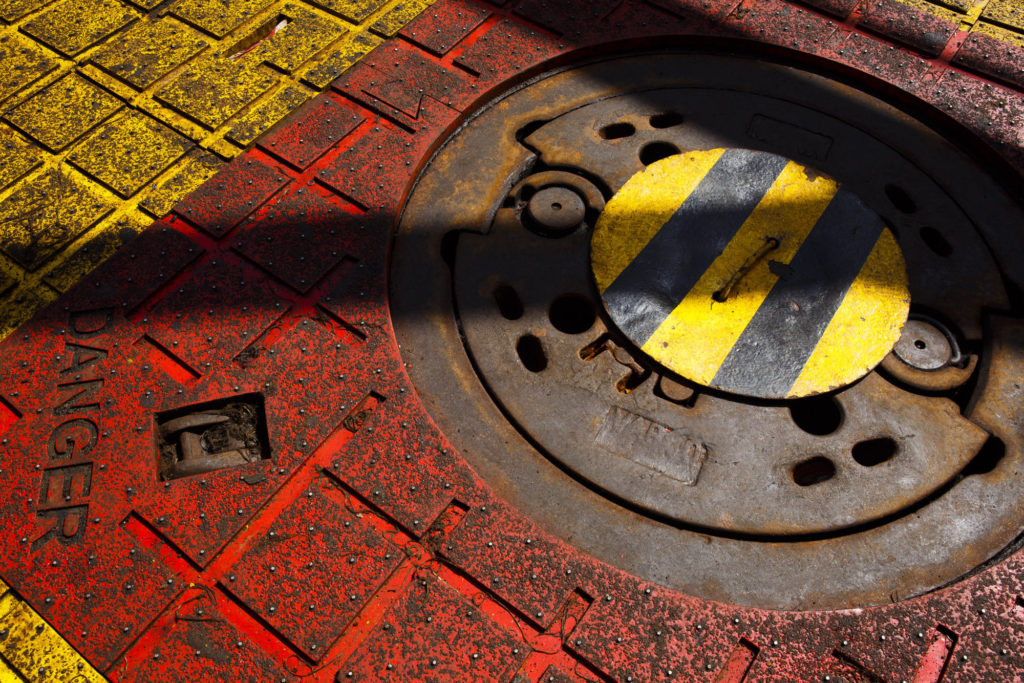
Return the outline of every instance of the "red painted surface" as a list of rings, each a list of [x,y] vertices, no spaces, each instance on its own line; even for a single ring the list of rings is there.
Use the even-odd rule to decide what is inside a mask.
[[[411,180],[433,145],[472,103],[520,72],[581,46],[616,39],[670,34],[728,36],[814,55],[928,100],[972,129],[1024,171],[1024,94],[835,21],[812,4],[843,14],[849,2],[793,4],[777,0],[586,3],[586,18],[557,3],[484,4],[442,0],[255,149],[232,164],[0,347],[0,482],[0,575],[113,680],[534,680],[779,680],[1011,680],[1024,670],[1023,555],[1015,554],[969,579],[925,597],[870,609],[820,613],[781,613],[716,604],[652,586],[591,559],[532,525],[528,511],[511,509],[479,480],[425,413],[404,371],[387,310],[386,266],[390,228]],[[162,482],[156,478],[155,413],[243,393],[264,396],[271,458],[220,472]],[[933,54],[942,47],[931,39],[920,47]]]

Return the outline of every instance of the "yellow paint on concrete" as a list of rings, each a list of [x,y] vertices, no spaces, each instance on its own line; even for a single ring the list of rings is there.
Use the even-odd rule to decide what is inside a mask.
[[[123,197],[130,196],[143,187],[181,157],[192,147],[191,141],[147,115],[136,110],[127,110],[99,127],[70,154],[68,161],[90,176],[96,179]]]
[[[805,167],[790,162],[721,254],[643,346],[643,350],[665,366],[696,382],[709,384],[728,354],[779,278],[769,270],[769,259],[788,264],[813,228],[838,189],[837,182],[822,175],[808,180]],[[759,259],[736,285],[724,302],[715,301],[713,297],[770,238],[777,240],[778,245],[767,258]],[[678,156],[668,158],[651,165],[684,163]]]
[[[114,254],[119,247],[136,236],[149,224],[148,220],[140,214],[122,216],[113,222],[103,224],[96,230],[90,231],[82,239],[82,244],[75,249],[70,257],[60,262],[58,266],[50,270],[44,278],[46,284],[61,292],[66,291],[95,267]]]
[[[54,70],[58,65],[58,60],[44,49],[25,37],[12,32],[0,33],[0,103]]]
[[[7,662],[0,658],[0,683],[24,683],[24,679],[17,674],[16,672]]]
[[[1024,30],[1024,4],[1019,0],[991,0],[984,8],[981,17],[985,20],[1000,23],[1019,30]]]
[[[152,216],[162,216],[169,212],[181,197],[185,196],[209,178],[225,163],[211,152],[201,149],[193,149],[190,153],[159,181],[153,184],[148,192],[139,203],[139,208]]]
[[[295,4],[286,4],[279,13],[290,22],[253,51],[247,58],[264,61],[283,70],[291,71],[303,64],[347,32],[338,22],[329,20],[316,12]]]
[[[319,6],[353,23],[361,23],[370,17],[378,10],[389,4],[386,0],[312,0],[314,4]]]
[[[248,145],[290,113],[295,110],[310,97],[302,88],[287,84],[271,93],[258,103],[227,132],[226,137],[237,144],[242,145]]]
[[[154,21],[146,19],[137,23],[128,30],[102,45],[92,56],[91,60],[105,70],[138,89],[144,89],[208,47],[210,43],[201,33],[171,17],[164,17]]]
[[[226,58],[214,55],[199,59],[175,79],[155,94],[157,100],[212,129],[218,127],[275,84],[277,78],[255,65],[241,64]]]
[[[59,151],[83,135],[120,108],[123,104],[117,97],[73,72],[68,74],[31,98],[23,102],[6,116],[7,121],[31,138],[53,151]]]
[[[61,0],[25,24],[22,28],[26,33],[52,49],[66,56],[71,57],[96,44],[138,18],[140,13],[117,0]]]
[[[2,191],[43,162],[36,153],[32,145],[7,127],[0,125],[0,191]]]
[[[404,0],[391,8],[372,25],[372,30],[384,36],[393,36],[414,18],[432,4],[433,0]]]
[[[894,235],[886,227],[836,313],[830,322],[790,391],[790,396],[800,396],[827,391],[846,385],[858,379],[882,360],[898,341],[909,312],[910,300],[905,261]]]
[[[171,11],[174,15],[218,38],[224,37],[243,22],[255,16],[272,4],[274,0],[232,0],[228,3],[208,0],[181,0],[172,6]]]
[[[107,680],[98,672],[28,605],[3,584],[4,591],[0,598],[0,629],[6,633],[6,637],[0,640],[0,655],[7,664],[8,672],[16,671],[23,680],[33,683],[37,681],[62,681],[70,683],[100,683]],[[20,680],[16,677],[8,680]]]
[[[725,151],[719,149],[676,155],[655,163],[633,176],[607,204],[595,227],[591,245],[592,266],[599,292],[603,293],[682,204]]]
[[[373,29],[392,31],[390,21],[412,19],[411,6],[394,0],[184,0],[170,3],[151,0],[0,0],[0,59],[0,339],[115,251],[118,239],[134,232],[123,227],[165,215],[181,198],[384,40]],[[233,61],[236,45],[252,45],[267,38]],[[65,209],[41,198],[53,189]],[[290,22],[274,36],[265,35],[284,18]]]
[[[111,210],[111,205],[69,174],[56,169],[49,169],[21,184],[0,206],[0,243],[3,253],[29,271],[36,270],[52,255],[65,246],[68,242],[84,232]]]
[[[1010,45],[1018,47],[1024,47],[1024,35],[993,24],[982,21],[974,25],[972,29],[972,33],[979,33],[1002,41]],[[1023,63],[1020,68],[1024,68]]]
[[[298,71],[302,82],[318,89],[326,88],[335,78],[360,60],[379,46],[384,40],[378,36],[367,32],[360,32],[346,36],[314,63]]]

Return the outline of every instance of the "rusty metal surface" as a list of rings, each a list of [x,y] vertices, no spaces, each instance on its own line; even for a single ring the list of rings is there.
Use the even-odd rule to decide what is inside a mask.
[[[984,373],[962,391],[888,380],[878,372],[822,398],[761,402],[703,388],[673,374],[633,346],[604,312],[589,267],[590,233],[605,201],[660,150],[660,155],[720,147],[756,146],[814,165],[851,188],[892,226],[906,255],[913,309],[942,317],[966,347],[983,356],[993,341],[983,331],[987,310],[1009,306],[1003,277],[1020,281],[1014,262],[998,264],[984,237],[1022,218],[1018,207],[993,222],[963,185],[952,188],[944,169],[975,164],[904,114],[825,79],[782,66],[705,55],[663,54],[611,60],[548,74],[490,105],[441,149],[418,181],[399,229],[393,275],[399,337],[408,353],[444,356],[460,371],[439,379],[412,372],[428,406],[448,433],[473,433],[461,447],[487,454],[502,483],[535,506],[538,497],[564,501],[566,487],[586,486],[586,497],[604,496],[612,505],[569,508],[597,529],[588,550],[615,563],[623,542],[614,530],[639,514],[646,520],[629,567],[689,592],[727,601],[776,607],[855,606],[929,590],[968,572],[1012,541],[1024,524],[1008,511],[990,513],[960,485],[991,437],[962,410],[994,389]],[[966,544],[940,544],[920,553],[921,542],[948,534],[950,506],[976,522],[961,529]],[[432,329],[402,324],[413,306],[430,312]],[[449,244],[450,275],[443,259],[414,259],[412,254],[440,253],[442,238]],[[517,481],[541,457],[557,469]],[[907,160],[936,149],[941,162],[927,168]],[[424,282],[437,282],[434,304],[426,304]],[[951,351],[938,366],[965,365]],[[979,187],[997,191],[976,165]],[[464,410],[463,393],[477,400],[472,411]],[[886,124],[866,131],[864,116]],[[860,566],[863,578],[849,576],[848,566]],[[1012,477],[997,484],[1016,492]],[[451,286],[452,308],[441,303]]]

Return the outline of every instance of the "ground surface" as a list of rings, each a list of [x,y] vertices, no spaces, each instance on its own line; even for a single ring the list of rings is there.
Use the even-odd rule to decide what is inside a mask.
[[[834,62],[931,104],[973,132],[1020,172],[1024,172],[1024,14],[1017,0],[808,0],[629,0],[377,2],[373,0],[118,2],[114,0],[0,1],[0,288],[4,341],[0,350],[0,575],[9,587],[0,599],[0,680],[634,680],[1010,680],[1024,676],[1024,555],[1017,553],[963,582],[924,597],[862,611],[781,613],[731,607],[681,595],[616,571],[536,528],[477,478],[419,406],[391,331],[384,280],[389,232],[410,181],[436,141],[488,92],[550,59],[607,43],[662,35],[750,41]],[[158,478],[157,438],[173,443],[175,410],[227,397],[265,412],[266,424],[241,435],[249,463],[200,476]]]

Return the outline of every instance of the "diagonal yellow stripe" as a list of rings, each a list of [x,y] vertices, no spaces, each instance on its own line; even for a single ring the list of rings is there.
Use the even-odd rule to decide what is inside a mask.
[[[825,177],[809,178],[804,166],[790,162],[734,237],[697,283],[644,345],[644,351],[689,379],[706,384],[710,382],[733,346],[778,279],[769,269],[769,261],[789,263],[838,190],[837,182]],[[715,301],[711,296],[726,284],[770,238],[778,239],[779,245],[754,265],[736,284],[724,302]]]
[[[909,311],[908,283],[905,264],[895,237],[887,227],[882,233],[864,265],[820,339],[789,393],[792,396],[824,392],[848,384],[861,376],[887,354],[898,340]],[[874,334],[864,334],[866,322]]]
[[[674,159],[672,163],[658,163],[633,176],[608,203],[602,213],[592,239],[592,266],[599,292],[603,293],[636,257],[685,201],[726,150],[717,149],[710,151],[691,152]]]
[[[103,683],[106,679],[90,665],[68,642],[25,602],[0,581],[0,629],[7,634],[0,644],[0,683],[5,683],[9,680],[20,681],[22,677],[5,678],[12,670],[19,672],[27,681],[65,681],[77,683]],[[4,672],[4,664],[8,670]],[[40,672],[45,669],[45,675]]]

